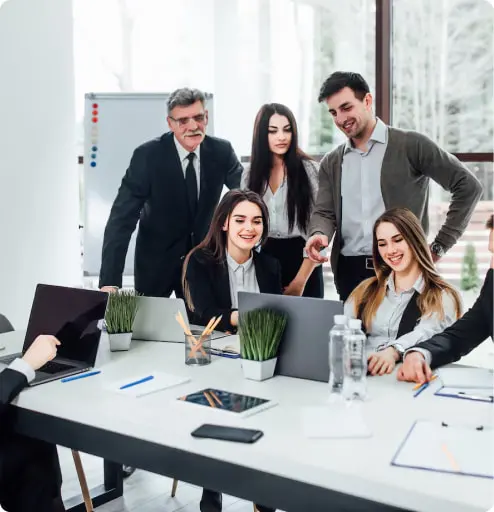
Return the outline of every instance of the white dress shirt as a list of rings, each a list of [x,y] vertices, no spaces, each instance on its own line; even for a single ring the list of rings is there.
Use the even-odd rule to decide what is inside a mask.
[[[10,364],[8,368],[16,371],[25,375],[28,383],[32,382],[35,377],[35,372],[31,366],[27,362],[20,358],[17,358]]]
[[[183,172],[185,177],[186,170],[189,163],[188,155],[192,152],[187,151],[179,142],[174,135],[174,140],[175,144],[182,167]],[[194,167],[196,175],[197,185],[197,189],[198,197],[199,199],[200,187],[200,144],[193,152],[195,156],[193,162]]]
[[[367,145],[368,150],[364,152],[352,146],[351,140],[347,140],[344,150],[342,165],[341,186],[342,208],[342,224],[341,228],[343,243],[341,253],[346,256],[372,255],[372,233],[374,222],[386,210],[382,196],[380,182],[382,162],[387,147],[388,135],[388,128],[378,117],[376,124]]]
[[[273,193],[268,183],[263,198],[269,212],[269,237],[274,238],[292,238],[301,237],[307,240],[307,233],[300,230],[298,226],[296,217],[291,233],[289,229],[287,199],[288,188],[285,177],[277,190]],[[311,160],[304,159],[303,164],[311,185],[313,197],[311,212],[317,196],[318,190],[319,162]],[[249,176],[249,170],[245,169],[242,175],[241,182],[241,188],[246,190]]]
[[[402,316],[410,300],[417,290],[421,294],[425,285],[421,274],[410,289],[399,292],[395,291],[393,272],[386,282],[386,294],[378,309],[370,327],[367,331],[367,349],[372,352],[386,348],[395,344],[401,345],[405,351],[422,341],[426,340],[435,334],[441,332],[447,327],[456,321],[456,312],[455,303],[451,295],[445,291],[442,295],[442,302],[444,313],[444,318],[440,319],[439,315],[435,313],[421,317],[414,329],[397,339],[398,331]],[[355,318],[354,303],[353,299],[348,299],[344,306],[344,313],[349,318]]]
[[[238,292],[242,291],[254,293],[260,293],[254,266],[252,256],[243,264],[237,263],[227,252],[226,256],[228,268],[229,279],[231,300],[233,309],[238,309]]]

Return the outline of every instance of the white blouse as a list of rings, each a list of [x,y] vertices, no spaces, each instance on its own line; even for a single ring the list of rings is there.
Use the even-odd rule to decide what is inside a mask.
[[[402,316],[415,291],[422,293],[424,286],[422,274],[410,289],[397,293],[394,286],[393,272],[386,282],[386,294],[375,315],[371,327],[367,332],[367,351],[374,351],[392,346],[396,343],[402,346],[406,350],[442,331],[456,321],[456,315],[455,302],[449,293],[443,291],[442,298],[444,317],[442,320],[437,313],[421,317],[414,329],[397,339],[398,331]],[[344,306],[344,312],[347,318],[355,318],[354,305],[353,299],[348,299]]]
[[[307,234],[299,230],[296,217],[292,232],[289,231],[287,200],[287,189],[286,176],[279,187],[274,194],[268,184],[263,199],[269,211],[270,224],[269,237],[274,238],[293,238],[298,237],[307,238]],[[317,197],[319,172],[319,162],[304,159],[303,164],[306,171],[312,188],[313,196],[313,203],[311,209],[311,213]],[[247,167],[242,174],[241,185],[242,190],[247,188],[249,170]]]

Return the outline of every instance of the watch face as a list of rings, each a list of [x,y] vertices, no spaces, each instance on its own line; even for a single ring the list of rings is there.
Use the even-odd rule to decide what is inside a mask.
[[[444,255],[444,251],[443,247],[439,244],[435,242],[431,246],[431,251],[438,255],[438,256],[442,256]]]

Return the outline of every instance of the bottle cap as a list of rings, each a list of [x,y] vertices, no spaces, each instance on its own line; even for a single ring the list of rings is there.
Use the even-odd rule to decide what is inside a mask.
[[[340,325],[346,325],[347,321],[347,319],[345,315],[336,315],[335,314],[334,319],[335,324]]]
[[[361,320],[359,319],[350,319],[349,322],[349,328],[352,329],[361,329]]]

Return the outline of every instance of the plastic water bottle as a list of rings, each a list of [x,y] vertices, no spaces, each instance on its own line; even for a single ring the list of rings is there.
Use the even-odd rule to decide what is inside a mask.
[[[330,374],[329,383],[331,395],[336,395],[341,396],[343,390],[344,374],[344,351],[345,343],[344,338],[347,331],[346,322],[347,324],[347,318],[343,315],[334,315],[334,325],[329,334],[329,362]]]
[[[361,328],[361,320],[355,319],[349,320],[348,330],[345,335],[344,368],[344,377],[343,396],[348,400],[365,400],[367,395],[367,389],[366,376],[367,372],[366,341],[366,337]]]

